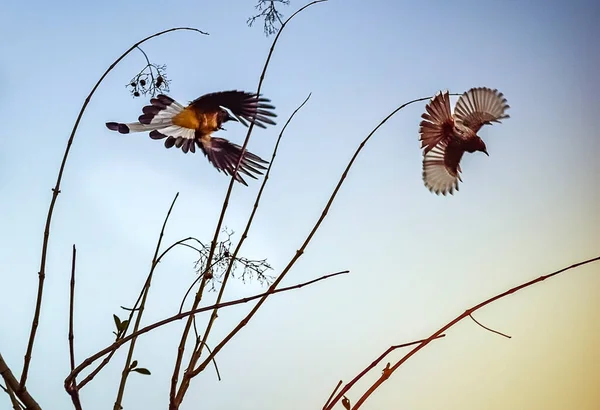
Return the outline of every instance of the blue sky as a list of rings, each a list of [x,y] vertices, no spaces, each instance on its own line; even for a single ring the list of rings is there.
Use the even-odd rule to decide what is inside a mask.
[[[388,346],[425,337],[473,304],[530,279],[600,253],[600,141],[596,122],[599,114],[600,7],[592,1],[477,2],[332,0],[304,11],[285,29],[266,76],[263,92],[277,106],[278,126],[254,132],[248,149],[268,159],[283,122],[311,91],[311,100],[288,127],[243,255],[268,259],[278,273],[295,253],[316,220],[349,159],[368,132],[399,104],[446,89],[459,93],[477,85],[498,88],[508,98],[510,119],[481,131],[491,157],[475,154],[464,157],[461,191],[450,198],[433,195],[422,185],[418,127],[424,103],[407,107],[380,129],[359,157],[320,231],[284,282],[288,285],[347,268],[352,274],[271,299],[256,317],[218,356],[222,383],[209,371],[195,379],[182,408],[241,409],[320,408],[339,379],[349,380]],[[174,26],[194,26],[211,34],[177,32],[150,41],[144,48],[153,62],[167,64],[172,96],[183,103],[209,92],[228,89],[254,90],[272,39],[264,36],[260,25],[248,29],[244,21],[253,13],[254,1],[102,2],[9,2],[2,5],[0,84],[3,92],[0,161],[0,351],[16,373],[22,364],[33,309],[43,225],[64,148],[80,106],[100,75],[129,46],[143,37]],[[145,64],[142,54],[133,52],[107,77],[88,106],[72,148],[53,220],[44,303],[28,388],[45,407],[66,408],[71,404],[61,385],[68,371],[67,324],[70,255],[72,243],[78,244],[76,351],[78,362],[112,342],[112,314],[134,300],[147,272],[160,226],[175,192],[181,192],[165,235],[165,244],[190,235],[209,242],[229,180],[212,168],[201,154],[185,155],[141,134],[124,136],[106,130],[104,122],[135,120],[148,99],[132,99],[124,85]],[[364,408],[460,409],[563,408],[593,409],[599,401],[600,324],[600,267],[593,264],[500,301],[477,314],[479,320],[514,337],[507,341],[466,322],[410,360],[370,400]],[[182,324],[176,323],[139,340],[136,358],[154,374],[130,378],[124,408],[164,409],[167,403],[169,382]],[[161,264],[151,292],[145,323],[173,314],[194,274],[192,253],[178,249]],[[84,409],[104,409],[113,404],[124,350],[82,394]],[[252,180],[249,187],[235,186],[225,224],[239,233],[243,228],[260,183]],[[251,307],[243,306],[222,311],[209,344],[224,336]],[[234,283],[225,298],[234,298],[260,291],[259,285]],[[241,144],[246,130],[234,123],[220,135]],[[294,0],[282,10],[286,16],[303,4]],[[348,396],[356,401],[365,384]],[[8,400],[0,395],[0,408],[7,408]]]

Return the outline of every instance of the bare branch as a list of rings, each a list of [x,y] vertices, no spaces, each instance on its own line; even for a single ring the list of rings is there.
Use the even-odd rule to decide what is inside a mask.
[[[29,410],[41,410],[40,406],[33,398],[29,393],[26,388],[20,388],[19,381],[15,377],[5,361],[0,353],[0,375],[4,380],[6,384],[6,390],[14,392],[14,393],[18,398],[26,407]]]
[[[280,142],[288,125],[303,106],[307,103],[311,96],[311,92],[307,97],[292,113],[282,128],[276,142],[270,162],[261,186],[255,200],[254,206],[243,233],[238,244],[235,249],[231,258],[231,261],[227,269],[222,286],[217,299],[217,304],[221,301],[228,278],[232,271],[233,261],[235,261],[240,250],[247,236],[259,206],[261,197],[270,175],[271,170],[275,160]],[[217,309],[215,309],[209,321],[204,337],[204,341],[206,341],[212,326],[217,316]],[[189,378],[195,377],[203,369],[197,368],[191,373]],[[200,358],[201,350],[199,350],[194,357],[196,361]],[[212,355],[212,351],[208,353]]]
[[[330,278],[349,273],[347,270],[322,276],[312,280],[295,285],[272,290],[252,296],[222,303],[218,305],[212,305],[199,308],[178,314],[154,323],[116,341],[112,344],[89,357],[76,367],[74,371],[69,374],[65,380],[65,385],[69,385],[76,378],[78,374],[98,359],[109,353],[112,354],[121,346],[133,339],[152,330],[178,320],[207,311],[210,311],[216,308],[220,309],[230,306],[246,303],[262,297],[267,293],[275,294],[301,288]]]
[[[348,391],[363,377],[383,360],[388,354],[397,349],[411,346],[416,344],[423,343],[426,339],[391,346],[385,351],[369,365],[364,369],[353,379],[343,387],[333,400],[332,399],[336,392],[342,382],[341,381],[333,392],[323,408],[323,410],[330,410],[339,400],[343,398]],[[445,333],[434,337],[437,339],[445,337]]]
[[[275,8],[275,3],[279,3],[285,5],[289,5],[289,0],[259,0],[255,8],[259,12],[246,20],[249,27],[252,27],[256,20],[260,19],[264,19],[264,32],[267,37],[278,32],[279,28],[276,27],[275,23],[279,22],[282,27],[283,25],[281,18],[283,15]]]
[[[73,244],[72,251],[72,264],[71,269],[70,292],[69,315],[69,322],[68,339],[69,345],[70,367],[71,371],[73,371],[75,367],[74,346],[74,327],[73,323],[74,313],[75,278],[76,258],[76,249],[75,244]],[[78,410],[82,410],[82,406],[80,400],[79,391],[76,385],[75,379],[72,388],[67,391],[70,396],[75,409]]]
[[[382,383],[405,362],[411,357],[426,346],[438,336],[465,318],[470,316],[474,312],[498,300],[525,288],[529,287],[564,272],[593,262],[600,261],[600,256],[568,266],[550,274],[544,275],[503,292],[482,302],[467,310],[445,325],[409,352],[392,366],[387,377],[380,377],[361,397],[357,402],[352,409],[357,410]]]
[[[15,395],[14,391],[8,386],[3,386],[5,385],[0,384],[0,388],[8,395],[14,410],[21,410],[24,408],[23,407],[16,396]]]
[[[132,316],[137,312],[136,319],[133,330],[133,334],[138,330],[140,325],[147,298],[149,292],[154,271],[158,263],[159,252],[167,223],[179,194],[179,192],[177,192],[171,204],[163,222],[161,230],[158,238],[149,273],[140,294],[141,296],[141,301],[138,308],[130,313],[130,319],[127,324],[130,325]],[[135,347],[136,338],[135,337],[131,339],[128,353],[121,375],[118,392],[115,401],[113,410],[122,410],[122,401],[127,380],[128,377],[131,372],[131,363],[133,359],[133,354]],[[127,328],[126,328],[123,334],[126,332]],[[137,307],[137,303],[134,307]]]
[[[425,97],[413,100],[401,105],[379,123],[363,141],[359,146],[342,174],[321,215],[306,238],[299,250],[295,254],[271,286],[270,290],[276,289],[279,284],[291,269],[304,252],[304,251],[320,227],[346,178],[349,171],[365,145],[376,131],[396,113],[403,108],[413,103],[430,99],[432,97]],[[203,370],[214,356],[247,324],[266,300],[270,294],[267,292],[257,303],[253,308],[238,324],[214,349],[213,354],[208,356],[198,367],[194,372],[195,375]]]
[[[186,388],[177,390],[177,385],[185,348],[185,344],[189,334],[192,319],[189,318],[182,333],[171,381],[169,400],[169,404],[170,410],[176,410],[182,402],[184,392]],[[254,122],[250,122],[245,140],[242,146],[240,158],[231,177],[218,222],[214,234],[208,258],[207,266],[211,265],[218,239],[229,202],[235,179],[251,135],[254,126]],[[282,25],[273,42],[264,65],[259,81],[256,94],[259,95],[273,53],[278,40],[285,26],[298,14],[310,6],[323,2],[328,0],[316,0],[302,7],[288,18]],[[192,310],[198,307],[202,297],[206,283],[205,275],[200,283],[194,302],[192,306]],[[187,370],[189,372],[193,370],[196,362],[189,362]],[[218,346],[216,351],[221,350]]]
[[[133,45],[111,64],[94,86],[86,98],[81,108],[68,140],[57,178],[47,215],[44,231],[40,263],[38,287],[35,310],[32,322],[30,334],[22,371],[19,390],[24,390],[29,368],[41,310],[43,292],[43,288],[45,277],[47,253],[50,234],[50,228],[54,209],[60,189],[62,178],[72,143],[84,112],[92,97],[97,89],[106,77],[114,68],[123,59],[133,50],[143,43],[151,39],[170,32],[181,30],[194,31],[205,35],[209,34],[195,28],[183,27],[178,27],[162,31],[149,36],[137,42]]]
[[[74,333],[73,329],[74,327],[73,323],[74,313],[74,306],[75,284],[75,278],[76,256],[76,248],[74,243],[72,250],[72,265],[71,269],[70,292],[69,317],[69,323],[68,338],[69,344],[70,366],[71,371],[75,368],[74,348]]]
[[[135,75],[126,86],[130,88],[130,91],[133,97],[145,96],[149,94],[153,97],[158,94],[165,92],[169,92],[169,86],[170,80],[167,79],[166,69],[166,65],[158,65],[150,62],[149,58],[142,48],[137,47],[144,56],[147,63],[138,74]]]
[[[486,330],[499,335],[505,337],[509,339],[512,337],[503,333],[490,328],[485,326],[475,319],[471,313],[469,316],[477,325],[478,325]]]
[[[339,380],[338,384],[336,386],[325,403],[324,408],[326,408],[331,401],[334,396],[341,386],[343,382],[341,381],[343,380]]]

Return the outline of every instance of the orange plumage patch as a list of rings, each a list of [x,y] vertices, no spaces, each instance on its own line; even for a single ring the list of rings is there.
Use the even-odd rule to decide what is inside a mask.
[[[183,111],[176,115],[172,119],[172,123],[175,125],[191,129],[197,129],[202,125],[195,111],[187,107]]]

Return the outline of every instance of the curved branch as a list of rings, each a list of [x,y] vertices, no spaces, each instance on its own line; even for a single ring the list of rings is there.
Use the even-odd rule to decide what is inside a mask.
[[[229,202],[234,183],[240,164],[245,152],[254,126],[254,122],[250,122],[246,137],[242,146],[240,158],[232,174],[219,219],[215,229],[208,256],[206,266],[211,265],[218,239]],[[169,404],[170,409],[177,409],[183,399],[182,388],[177,391],[177,385],[185,348],[185,343],[188,337],[192,322],[191,316],[186,323],[178,348],[178,352],[172,376],[170,389]],[[294,17],[307,8],[313,5],[327,1],[328,0],[316,0],[302,7],[293,14],[285,21],[276,35],[265,62],[259,81],[256,94],[260,94],[263,82],[273,53],[278,40],[285,27]],[[203,279],[201,282],[192,307],[193,310],[199,305],[207,280],[203,272]],[[187,370],[192,371],[197,361],[190,360]]]
[[[27,409],[36,410],[41,410],[41,408],[35,400],[29,393],[26,388],[19,388],[19,381],[16,379],[8,365],[4,360],[1,353],[0,356],[0,377],[3,378],[6,384],[6,389],[12,391],[18,398],[25,405]]]
[[[27,378],[34,343],[40,316],[44,283],[51,222],[56,201],[60,192],[60,188],[63,175],[70,149],[80,122],[86,108],[95,92],[105,78],[114,68],[117,64],[127,56],[130,52],[143,43],[151,39],[173,31],[183,30],[194,31],[205,35],[209,34],[195,28],[183,27],[178,27],[162,31],[149,36],[137,42],[133,45],[111,64],[94,86],[86,98],[80,110],[68,140],[57,178],[47,215],[44,232],[41,255],[37,295],[35,311],[32,322],[30,334],[20,381],[19,389],[24,389]]]
[[[346,178],[349,171],[353,165],[356,159],[366,144],[378,129],[385,123],[395,114],[403,108],[414,103],[430,99],[432,97],[422,97],[403,104],[397,108],[380,122],[368,135],[359,146],[342,174],[321,215],[306,238],[299,250],[294,255],[278,277],[269,288],[269,290],[275,290],[279,284],[304,252],[304,251],[320,227]],[[198,367],[194,372],[196,374],[203,370],[210,362],[210,361],[248,322],[251,319],[266,300],[270,294],[268,291],[257,303],[253,308],[223,340],[213,349],[213,353],[209,355]]]
[[[353,379],[343,387],[337,395],[333,398],[335,394],[342,382],[340,381],[323,408],[323,410],[331,410],[336,403],[345,396],[345,395],[354,385],[356,383],[372,369],[380,363],[388,354],[397,349],[411,346],[416,344],[423,343],[426,339],[405,343],[398,345],[391,346],[362,371]],[[440,334],[433,339],[437,339],[445,337],[445,334]],[[386,366],[386,371],[389,370]]]
[[[275,145],[271,159],[255,201],[251,214],[248,219],[246,226],[236,247],[232,255],[231,260],[224,275],[224,279],[219,292],[216,302],[218,304],[222,299],[228,279],[230,276],[238,254],[242,246],[246,239],[259,205],[261,197],[268,180],[274,161],[276,157],[279,145],[285,130],[299,110],[307,103],[310,98],[312,93],[309,93],[305,100],[294,110],[281,130]],[[208,322],[206,330],[203,337],[203,342],[206,342],[207,339],[217,315],[217,309],[215,309]],[[196,369],[191,373],[190,378],[194,377],[196,375],[201,371]],[[196,354],[196,361],[200,357],[201,351],[200,349]]]
[[[478,304],[467,310],[445,325],[409,352],[391,367],[386,377],[382,375],[361,397],[351,410],[357,410],[382,383],[405,362],[411,357],[426,346],[438,336],[465,318],[470,316],[474,312],[498,300],[523,289],[543,281],[564,272],[593,262],[600,261],[600,256],[599,256],[569,266],[549,274],[541,276],[518,286],[512,288],[502,293],[488,299]]]
[[[252,296],[222,303],[218,305],[212,305],[177,314],[147,326],[115,342],[86,359],[80,364],[69,374],[65,380],[65,385],[70,385],[80,372],[97,360],[107,354],[113,354],[117,349],[131,340],[139,336],[152,330],[178,320],[200,313],[218,308],[220,309],[226,307],[246,303],[259,298],[268,293],[279,293],[301,288],[330,278],[349,273],[347,270],[322,276],[312,280],[295,285],[273,290],[269,290],[266,292]],[[0,360],[0,374],[2,369],[2,363]]]
[[[504,337],[509,339],[512,337],[511,336],[487,327],[475,319],[471,313],[469,316],[475,323],[481,327],[486,330]]]
[[[152,260],[151,267],[144,285],[140,293],[141,300],[138,308],[137,302],[130,314],[128,324],[123,333],[125,333],[134,315],[137,311],[136,320],[133,329],[134,334],[139,328],[144,311],[154,272],[158,263],[158,257],[164,234],[167,224],[180,192],[177,192],[169,208],[163,223],[156,245],[154,254]],[[128,376],[130,375],[131,364],[137,338],[132,338],[122,372],[118,390],[113,409],[116,410],[123,409],[121,404],[123,397]]]

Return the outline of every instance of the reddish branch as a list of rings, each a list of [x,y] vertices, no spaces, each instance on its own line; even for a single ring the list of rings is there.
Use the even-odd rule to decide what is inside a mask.
[[[600,261],[600,256],[568,266],[550,274],[544,275],[515,287],[488,299],[468,309],[434,333],[428,338],[424,340],[394,364],[387,369],[378,379],[360,398],[352,408],[352,410],[358,410],[376,389],[384,382],[403,364],[410,358],[447,330],[462,320],[472,315],[472,313],[500,299],[526,288],[570,270],[593,262]],[[339,394],[325,409],[330,410],[341,396]]]
[[[426,339],[419,340],[390,347],[364,369],[352,380],[343,387],[341,391],[337,394],[333,400],[332,399],[342,382],[340,381],[330,396],[322,410],[330,410],[339,400],[343,398],[348,391],[352,388],[352,386],[382,361],[388,354],[397,349],[411,346],[416,344],[423,343]],[[443,338],[446,334],[440,334],[434,338],[436,339]]]
[[[512,337],[508,335],[490,328],[484,325],[475,319],[472,314],[468,316],[475,322],[475,323],[481,327],[486,330],[504,337],[509,339]]]

